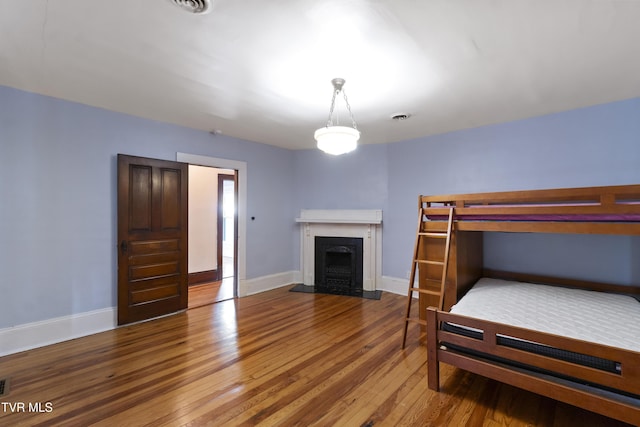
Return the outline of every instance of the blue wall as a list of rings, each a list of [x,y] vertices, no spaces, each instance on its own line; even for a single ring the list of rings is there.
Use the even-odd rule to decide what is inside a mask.
[[[176,151],[247,162],[248,199],[247,222],[247,280],[299,269],[299,229],[294,220],[301,209],[383,209],[383,275],[403,279],[409,267],[415,232],[418,194],[513,190],[640,183],[640,98],[541,117],[390,144],[362,146],[346,156],[332,157],[315,150],[291,151],[129,116],[7,88],[0,86],[0,291],[4,304],[0,314],[0,328],[115,306],[116,298],[116,153],[175,160]],[[485,234],[485,264],[492,267],[624,283],[640,284],[640,238],[625,236],[538,235],[489,233]]]
[[[296,263],[292,256],[291,238],[282,239],[293,232],[292,193],[293,153],[287,150],[147,120],[11,89],[0,87],[0,256],[0,294],[4,303],[0,315],[0,328],[116,306],[116,155],[120,153],[171,160],[180,152],[247,162],[248,204],[246,214],[257,218],[247,224],[247,279],[293,270]]]
[[[296,204],[304,209],[378,209],[386,207],[388,196],[388,172],[387,156],[388,144],[362,145],[356,151],[339,156],[328,155],[318,150],[301,150],[295,152],[295,194]]]
[[[388,145],[389,204],[385,216],[384,244],[386,249],[383,260],[384,275],[403,278],[409,266],[415,230],[418,194],[442,194],[628,184],[640,184],[640,98],[529,119],[462,131]],[[640,277],[629,256],[631,244],[638,246],[638,237],[618,236],[533,235],[500,233],[485,233],[485,266],[504,269],[587,279],[640,284]]]

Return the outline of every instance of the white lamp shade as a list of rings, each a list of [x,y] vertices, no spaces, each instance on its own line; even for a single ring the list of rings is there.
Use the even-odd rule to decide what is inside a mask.
[[[317,148],[329,154],[338,155],[350,152],[356,149],[358,141],[361,133],[355,128],[342,126],[328,126],[320,128],[315,131],[314,136],[317,142]]]

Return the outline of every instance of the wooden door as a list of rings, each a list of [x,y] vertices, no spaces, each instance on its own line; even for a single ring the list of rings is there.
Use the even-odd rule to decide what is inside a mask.
[[[186,309],[188,301],[187,287],[188,283],[187,233],[188,229],[188,164],[118,154],[118,161],[118,321],[119,325],[140,321]]]

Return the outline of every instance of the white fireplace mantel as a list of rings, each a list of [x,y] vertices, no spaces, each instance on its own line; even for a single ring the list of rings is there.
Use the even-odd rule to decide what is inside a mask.
[[[296,218],[296,222],[303,223],[340,223],[347,224],[351,223],[360,224],[381,224],[382,220],[382,210],[302,210],[299,218]]]
[[[315,236],[363,238],[363,289],[367,291],[376,291],[376,284],[381,282],[382,225],[382,210],[321,210],[309,209],[302,211],[296,222],[301,223],[301,256],[303,283],[308,286],[313,286],[315,282]]]

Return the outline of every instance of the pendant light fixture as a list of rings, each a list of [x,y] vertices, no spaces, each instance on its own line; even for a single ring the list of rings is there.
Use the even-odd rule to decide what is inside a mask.
[[[329,154],[338,155],[350,152],[356,149],[360,135],[348,101],[347,96],[343,88],[345,80],[341,78],[334,78],[331,82],[334,88],[331,103],[328,121],[325,127],[320,128],[315,131],[314,136],[317,142],[317,147],[321,150]],[[333,119],[336,97],[342,92],[352,123],[352,127],[344,126],[340,126],[338,121],[337,114],[335,124]]]

